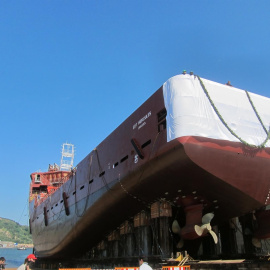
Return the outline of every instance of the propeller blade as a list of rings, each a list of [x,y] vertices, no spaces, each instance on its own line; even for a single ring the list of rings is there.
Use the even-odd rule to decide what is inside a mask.
[[[201,236],[203,234],[204,228],[201,227],[197,225],[196,226],[195,224],[194,229],[198,236]]]
[[[260,240],[257,238],[253,237],[252,240],[252,244],[257,248],[261,248],[262,245]]]
[[[244,233],[246,235],[252,235],[252,232],[250,228],[245,228]]]
[[[184,245],[184,241],[182,237],[181,236],[181,229],[177,220],[174,220],[172,224],[172,232],[179,235],[180,237],[180,239],[176,246],[176,248],[180,248],[179,249],[183,247]]]
[[[183,238],[181,238],[176,247],[180,249],[181,248],[184,246],[184,242]]]
[[[180,235],[180,231],[181,231],[179,224],[177,220],[174,220],[172,224],[172,232],[176,234]]]
[[[215,232],[213,231],[212,230],[211,226],[208,222],[208,224],[205,224],[201,226],[196,225],[195,224],[194,229],[198,236],[202,236],[202,233],[203,235],[204,231],[206,231],[210,233],[216,245],[218,242],[218,238]]]
[[[210,223],[214,216],[214,214],[212,213],[209,213],[205,214],[202,218],[202,224],[206,224]]]
[[[218,238],[215,232],[211,230],[209,232],[211,235],[216,245],[218,242]]]

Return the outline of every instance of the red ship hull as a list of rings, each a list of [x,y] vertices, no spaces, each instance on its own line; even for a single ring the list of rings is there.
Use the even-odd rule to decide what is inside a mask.
[[[189,206],[201,205],[202,211],[192,219],[199,220],[202,214],[212,212],[215,216],[213,222],[217,225],[233,217],[238,217],[259,209],[269,204],[270,180],[270,151],[268,147],[261,149],[248,148],[241,143],[196,136],[183,136],[167,143],[166,124],[161,112],[165,109],[161,88],[150,98],[80,163],[74,173],[45,200],[33,200],[30,204],[30,223],[36,255],[40,257],[62,257],[90,250],[96,246],[113,231],[120,227],[122,223],[133,218],[138,213],[149,210],[155,202],[167,202],[174,207],[182,207],[186,212]],[[191,239],[195,236],[194,232],[187,231],[186,235],[182,234],[183,238]],[[35,178],[37,173],[31,174],[32,182],[31,188],[35,187]],[[193,228],[194,221],[185,225]],[[136,125],[142,125],[139,130]]]

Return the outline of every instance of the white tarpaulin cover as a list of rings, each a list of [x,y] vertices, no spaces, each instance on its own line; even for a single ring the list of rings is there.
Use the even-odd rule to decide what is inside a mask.
[[[167,111],[167,140],[170,141],[176,138],[184,136],[200,136],[209,138],[240,142],[239,139],[232,135],[226,126],[222,122],[217,114],[214,110],[200,83],[198,78],[192,75],[176,75],[164,83],[163,92],[165,104]],[[241,139],[250,144],[255,145],[259,145],[263,143],[267,136],[252,107],[244,90],[242,90],[229,86],[210,81],[205,79],[201,79],[210,97],[218,111],[226,123]],[[267,131],[269,131],[270,119],[270,99],[252,93],[248,93]],[[265,146],[270,146],[269,140]]]

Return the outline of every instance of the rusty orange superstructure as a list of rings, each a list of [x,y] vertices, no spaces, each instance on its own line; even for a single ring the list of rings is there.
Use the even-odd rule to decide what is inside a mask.
[[[50,196],[63,184],[69,179],[72,173],[67,171],[60,171],[59,167],[55,164],[53,165],[49,165],[48,172],[46,172],[32,173],[30,177],[31,177],[31,186],[30,191],[29,200],[31,203],[34,199],[35,208],[39,205]]]

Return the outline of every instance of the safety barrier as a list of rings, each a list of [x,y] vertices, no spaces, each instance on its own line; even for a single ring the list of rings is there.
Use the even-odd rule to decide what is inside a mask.
[[[114,270],[114,267],[113,269],[109,269],[103,268],[101,269],[91,269],[94,270]]]
[[[91,268],[59,268],[59,270],[91,270]]]
[[[139,270],[139,267],[116,267],[113,269],[118,270]]]
[[[190,265],[185,265],[187,266],[164,266],[163,265],[162,270],[190,270]]]

